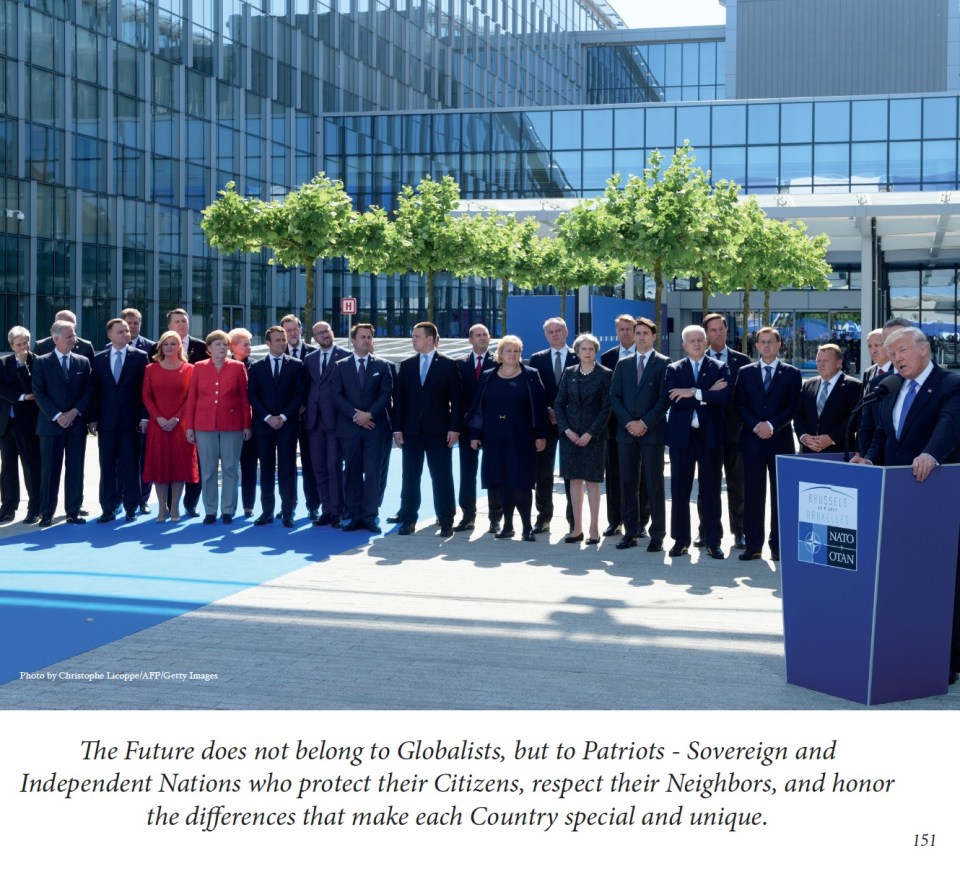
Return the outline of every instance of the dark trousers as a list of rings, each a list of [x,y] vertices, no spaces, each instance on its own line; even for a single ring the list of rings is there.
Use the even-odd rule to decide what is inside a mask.
[[[615,528],[623,524],[621,490],[620,486],[621,482],[619,460],[619,442],[615,439],[608,439],[606,463],[606,494],[608,527]]]
[[[0,436],[0,513],[12,513],[18,511],[20,499],[19,456],[14,432],[14,424],[10,422],[4,434]]]
[[[416,522],[421,502],[421,480],[425,459],[429,470],[433,491],[434,506],[441,528],[453,523],[455,512],[455,501],[452,468],[452,450],[447,446],[446,435],[404,435],[402,447],[402,481],[400,514],[402,523],[411,524]]]
[[[314,472],[322,512],[340,516],[343,511],[343,497],[342,462],[339,445],[334,432],[317,427],[308,433],[310,448],[310,458]]]
[[[377,506],[381,506],[383,501],[387,485],[391,455],[392,454],[393,442],[392,436],[389,433],[383,444],[382,453],[380,477],[378,501]]]
[[[554,473],[558,442],[558,431],[556,425],[551,425],[544,451],[537,454],[537,474],[535,494],[535,502],[538,522],[548,524],[552,519],[554,510],[553,503]],[[566,519],[569,527],[573,527],[573,515],[570,497],[570,484],[568,479],[564,479],[564,489],[567,500]]]
[[[202,491],[203,473],[198,459],[198,468],[199,478],[196,483],[190,482],[186,482],[184,486],[183,499],[183,505],[186,510],[196,512]]]
[[[696,469],[703,510],[704,545],[708,547],[719,547],[721,538],[721,482],[722,448],[709,448],[699,429],[691,429],[689,445],[682,449],[670,449],[671,475],[671,535],[678,546],[689,546],[691,542],[690,503],[694,473]]]
[[[264,433],[257,433],[255,438],[260,469],[260,492],[261,512],[267,515],[274,515],[276,506],[275,481],[279,487],[282,515],[294,515],[297,503],[296,483],[297,479],[296,458],[297,432],[296,421],[287,423],[279,429]]]
[[[723,469],[727,492],[727,502],[731,531],[736,538],[744,535],[744,481],[742,456],[736,444],[723,448]],[[699,534],[703,537],[702,512],[699,495],[697,502],[698,515],[701,519]]]
[[[749,455],[743,456],[745,497],[744,508],[744,534],[747,551],[758,552],[762,550],[764,540],[767,493],[767,482],[769,478],[771,499],[771,528],[769,534],[769,545],[772,550],[779,551],[778,511],[777,507],[776,456],[772,454],[768,455]]]
[[[32,515],[39,513],[41,488],[41,466],[40,443],[35,431],[35,423],[32,428],[29,423],[19,424],[16,420],[8,426],[7,434],[13,441],[14,456],[10,461],[10,470],[16,481],[15,500],[8,504],[8,494],[6,482],[3,487],[2,510],[12,512],[16,512],[20,498],[19,477],[17,467],[18,460],[21,467],[28,497],[27,514]],[[6,453],[3,458],[3,478],[7,479],[8,459]]]
[[[380,486],[383,468],[383,459],[384,449],[387,443],[381,434],[370,432],[369,434],[348,438],[341,438],[340,445],[344,461],[344,508],[347,516],[366,525],[374,524],[378,513],[380,502]]]
[[[475,450],[470,447],[469,440],[465,435],[461,435],[459,446],[460,472],[460,480],[458,501],[465,521],[474,521],[477,514],[476,500],[477,496],[477,476],[481,450]],[[488,506],[488,517],[491,522],[498,521],[502,518],[503,510],[498,487],[487,488]]]
[[[532,529],[531,513],[532,509],[532,497],[529,489],[514,489],[506,487],[497,487],[502,504],[503,520],[503,530],[513,530],[513,513],[516,508],[521,519],[522,531],[525,535]]]
[[[256,505],[258,474],[258,452],[256,439],[251,439],[243,442],[240,459],[240,483],[241,503],[244,511],[252,511]]]
[[[140,472],[142,434],[134,428],[104,430],[98,431],[98,445],[100,472],[99,500],[102,514],[113,516],[122,502],[125,513],[129,515],[135,514],[141,502],[142,484]]]
[[[666,532],[664,468],[664,444],[645,444],[635,440],[619,445],[619,473],[621,501],[621,516],[625,535],[635,537],[650,522],[650,538],[663,541]]]
[[[310,437],[302,420],[299,424],[299,438],[300,464],[302,476],[304,498],[307,509],[311,513],[319,510],[321,503],[321,499],[317,483],[317,477],[311,452]]]
[[[86,439],[86,427],[78,418],[74,425],[58,434],[50,436],[40,436],[41,466],[41,482],[40,513],[42,517],[53,516],[56,510],[62,472],[65,472],[65,511],[68,516],[77,516],[82,506],[83,498],[83,473]]]

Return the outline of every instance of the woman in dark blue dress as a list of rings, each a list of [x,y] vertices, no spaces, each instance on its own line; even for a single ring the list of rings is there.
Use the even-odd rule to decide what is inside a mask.
[[[481,480],[484,488],[498,488],[503,506],[504,529],[495,536],[500,540],[514,537],[513,512],[516,507],[521,519],[523,540],[535,541],[531,520],[532,494],[536,481],[536,454],[545,449],[548,424],[546,400],[542,383],[536,370],[521,364],[522,343],[518,337],[508,334],[497,344],[496,357],[499,367],[484,374],[467,420],[471,431],[471,447],[476,449],[482,446]]]

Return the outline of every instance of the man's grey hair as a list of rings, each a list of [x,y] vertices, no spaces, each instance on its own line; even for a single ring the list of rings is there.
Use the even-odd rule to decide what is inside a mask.
[[[929,339],[920,329],[911,325],[895,331],[887,337],[884,343],[884,347],[889,352],[890,347],[895,343],[909,338],[913,340],[914,344],[923,348],[929,353],[930,349]]]

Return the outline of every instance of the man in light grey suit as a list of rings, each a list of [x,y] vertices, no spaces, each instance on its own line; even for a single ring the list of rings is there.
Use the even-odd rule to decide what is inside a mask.
[[[333,331],[328,322],[320,321],[313,326],[312,333],[319,346],[318,351],[303,358],[308,380],[308,389],[304,422],[308,435],[313,472],[316,480],[322,512],[313,525],[339,528],[343,512],[343,462],[336,434],[337,413],[332,401],[333,365],[342,359],[350,357],[350,353],[335,344]]]
[[[664,382],[669,359],[654,350],[657,326],[651,319],[640,317],[635,326],[636,353],[621,359],[616,365],[611,388],[612,407],[617,423],[621,501],[621,514],[624,526],[624,535],[617,545],[618,550],[635,546],[640,532],[639,495],[641,476],[648,497],[650,510],[650,541],[647,552],[661,552],[666,530],[664,470],[665,416],[668,405]]]

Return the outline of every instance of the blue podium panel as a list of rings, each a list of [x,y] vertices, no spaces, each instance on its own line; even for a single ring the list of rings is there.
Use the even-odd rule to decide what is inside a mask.
[[[778,489],[786,674],[790,683],[870,705],[946,693],[954,584],[957,564],[958,512],[949,500],[960,486],[960,470],[950,466],[937,469],[925,483],[917,483],[909,468],[883,468],[844,463],[840,454],[778,457]]]

